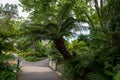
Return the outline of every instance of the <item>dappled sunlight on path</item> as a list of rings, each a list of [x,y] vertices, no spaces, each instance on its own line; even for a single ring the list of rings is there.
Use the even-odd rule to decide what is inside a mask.
[[[48,66],[48,59],[46,59],[41,61],[35,62],[31,62],[23,61],[23,65],[21,74],[20,75],[20,79],[18,80],[59,80],[58,75],[54,72],[56,71],[52,71]]]

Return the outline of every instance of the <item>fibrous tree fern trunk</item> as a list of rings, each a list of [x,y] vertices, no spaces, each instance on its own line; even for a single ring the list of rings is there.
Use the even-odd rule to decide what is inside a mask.
[[[56,38],[53,40],[56,48],[58,49],[64,58],[66,60],[70,59],[72,57],[70,53],[66,47],[64,41],[64,40],[61,36],[60,38]]]
[[[2,50],[0,50],[0,56],[2,54]]]

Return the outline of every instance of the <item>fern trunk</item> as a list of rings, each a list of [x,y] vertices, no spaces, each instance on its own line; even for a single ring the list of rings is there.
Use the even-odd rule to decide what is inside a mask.
[[[59,50],[61,54],[64,58],[66,60],[70,59],[72,57],[70,53],[66,47],[64,41],[65,40],[61,37],[59,38],[55,38],[54,41],[55,47]]]
[[[2,54],[2,50],[0,50],[0,56]]]

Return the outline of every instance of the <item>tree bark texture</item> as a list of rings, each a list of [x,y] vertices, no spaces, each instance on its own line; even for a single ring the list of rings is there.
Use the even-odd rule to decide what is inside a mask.
[[[2,50],[0,48],[0,56],[2,54]]]
[[[72,57],[70,53],[66,47],[64,41],[65,40],[61,37],[59,38],[55,38],[54,41],[55,46],[60,52],[64,58],[66,60],[70,59]]]

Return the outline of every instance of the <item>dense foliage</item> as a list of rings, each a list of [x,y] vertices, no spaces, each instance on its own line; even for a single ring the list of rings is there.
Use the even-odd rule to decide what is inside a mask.
[[[32,0],[27,1],[25,0],[20,0],[24,9],[28,11],[32,11],[30,15],[31,22],[28,23],[33,26],[27,28],[29,31],[29,33],[36,34],[37,39],[48,39],[53,41],[56,48],[62,55],[67,61],[65,61],[63,73],[63,79],[66,80],[119,80],[120,78],[118,77],[120,72],[119,73],[120,57],[120,45],[119,47],[120,39],[120,21],[119,8],[120,8],[119,4],[120,2],[117,0],[51,0],[47,1],[39,0],[32,1]],[[86,36],[82,35],[78,35],[78,39],[71,42],[65,41],[66,38],[73,36],[74,38],[73,34],[71,35],[72,32],[77,30],[78,32],[80,30],[77,26],[81,27],[82,23],[88,23],[89,25],[90,34]]]
[[[9,64],[9,62],[13,60],[14,62],[15,58],[15,57],[9,54],[4,54],[6,53],[0,55],[0,80],[16,80],[18,76],[18,69],[17,64]]]
[[[66,62],[65,61],[63,76],[66,78],[63,78],[64,80],[67,78],[69,80],[119,80],[120,78],[118,77],[120,70],[119,71],[120,67],[120,47],[119,42],[120,44],[120,22],[119,24],[120,20],[119,11],[117,11],[118,8],[117,3],[119,3],[119,1],[115,1],[113,0],[113,2],[111,1],[106,2],[106,5],[102,4],[103,9],[99,8],[97,4],[96,5],[97,0],[93,0],[95,1],[96,9],[97,10],[102,10],[103,13],[104,13],[104,10],[108,10],[109,13],[105,12],[105,14],[102,14],[101,15],[96,11],[97,13],[95,14],[94,12],[94,15],[90,14],[89,18],[91,18],[92,22],[93,23],[89,25],[93,27],[89,29],[91,30],[90,35],[89,33],[88,38],[85,36],[80,36],[78,39],[78,41],[80,42],[76,43],[76,45],[82,41],[86,44],[88,45],[84,46],[83,47],[80,43],[79,46],[79,47],[76,46],[77,50],[75,49],[73,49],[77,54],[77,56],[71,60]],[[98,22],[100,21],[100,25],[99,23],[95,23]],[[114,11],[116,13],[113,13],[113,9]],[[74,48],[74,45],[73,45],[72,44],[73,48]],[[81,51],[81,47],[83,48]],[[99,20],[95,19],[98,18]],[[116,6],[113,5],[116,4]],[[96,18],[93,17],[97,16],[96,17]],[[80,51],[77,51],[78,49]],[[105,15],[106,17],[103,16]],[[107,17],[106,15],[107,13]],[[93,21],[97,21],[95,22]],[[74,44],[74,41],[73,43]]]
[[[14,45],[12,44],[16,43],[14,41],[15,36],[17,33],[17,25],[16,27],[17,21],[13,20],[16,18],[17,18],[17,6],[15,5],[9,5],[11,4],[2,5],[1,3],[0,8],[0,53],[1,55],[2,51],[9,51],[14,50]]]
[[[18,71],[17,62],[16,64],[12,64],[8,63],[12,60],[15,61],[15,59],[11,54],[7,54],[7,52],[15,51],[14,42],[15,44],[14,40],[17,30],[16,25],[16,21],[14,20],[17,16],[17,6],[15,5],[10,4],[2,5],[1,3],[0,8],[0,80],[16,80],[17,78]]]
[[[13,43],[17,44],[16,49],[17,47],[18,51],[22,52],[21,56],[25,57],[27,59],[32,61],[38,58],[38,57],[42,57],[47,55],[52,58],[62,60],[63,67],[62,78],[64,80],[120,80],[120,25],[120,1],[118,0],[18,0],[21,2],[21,6],[27,11],[31,13],[28,20],[25,20],[20,23],[16,26],[19,26],[19,32],[16,33],[20,35],[18,36],[20,37],[12,37],[15,35],[17,30],[15,26],[16,22],[12,20],[15,16],[16,10],[16,6],[10,5],[7,4],[5,7],[12,7],[8,9],[6,13],[6,9],[2,8],[3,7],[1,4],[0,10],[0,14],[2,15],[0,19],[0,55],[4,51],[10,50],[14,49]],[[84,27],[85,24],[88,24],[88,27],[90,32],[87,36],[81,33],[86,30]],[[8,15],[8,12],[12,12],[10,13]],[[44,40],[46,42],[41,42]]]
[[[20,51],[18,55],[28,61],[38,61],[42,59],[45,59],[47,57],[49,50],[48,52],[46,45],[45,47],[44,42],[43,42],[38,41],[34,42],[34,44],[29,43],[31,42],[23,43],[25,44],[20,47],[20,46],[18,43],[19,47],[18,45],[19,52]],[[25,42],[26,42],[26,41],[25,40]],[[29,46],[29,47],[28,48],[28,46]],[[22,47],[22,48],[21,49],[21,47]],[[25,49],[22,49],[23,48]]]

